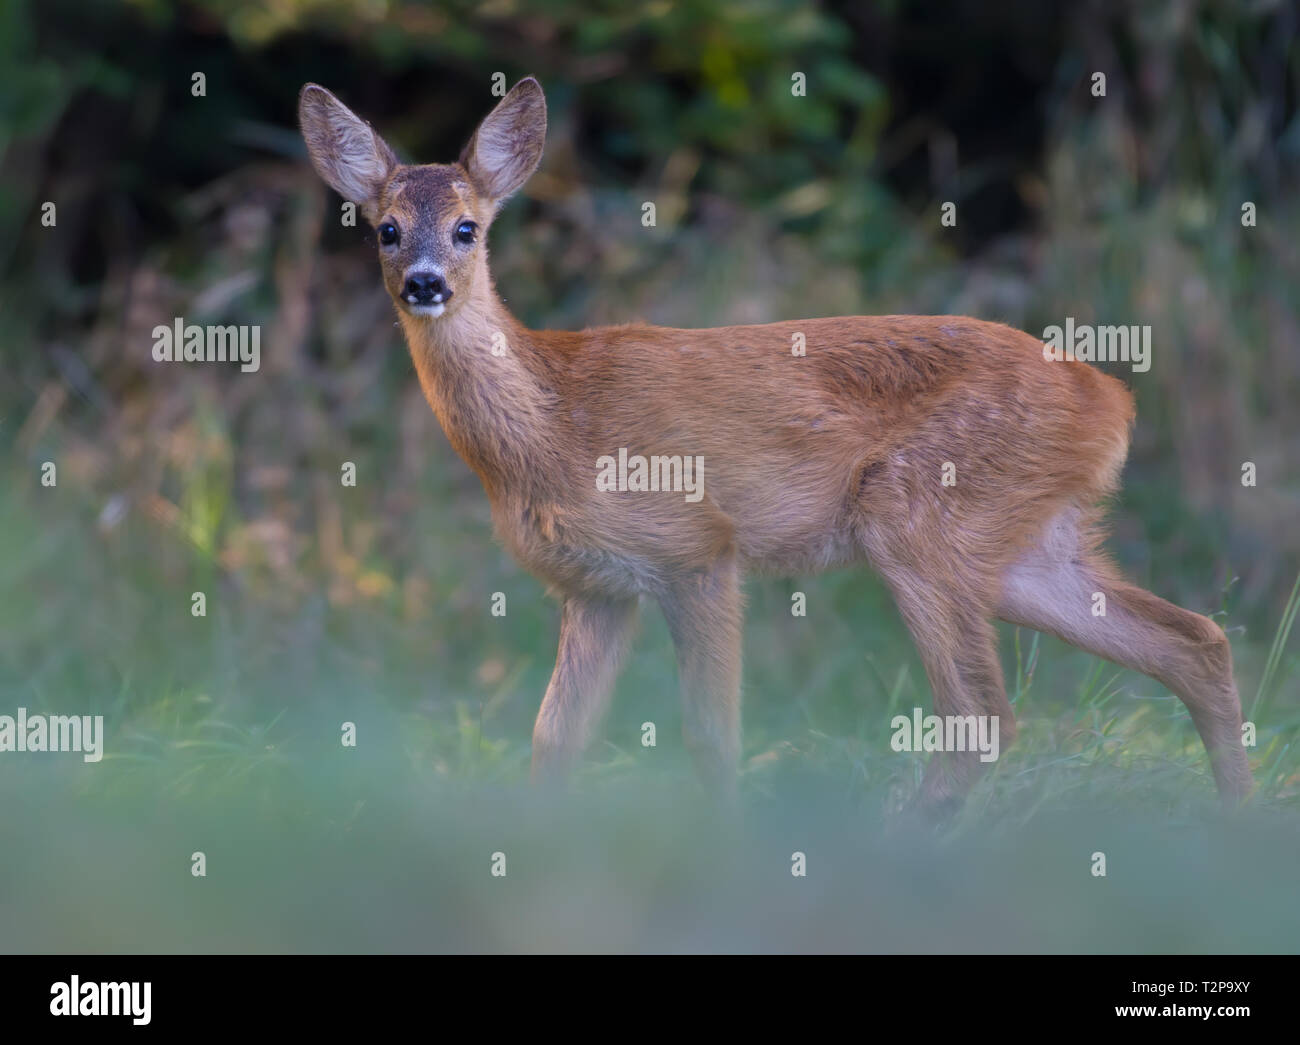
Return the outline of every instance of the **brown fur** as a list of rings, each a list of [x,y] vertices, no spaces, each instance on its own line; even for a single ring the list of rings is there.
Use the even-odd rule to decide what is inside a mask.
[[[528,330],[512,318],[493,288],[483,237],[468,250],[452,242],[449,231],[468,218],[486,230],[499,207],[533,173],[545,136],[545,105],[537,82],[525,79],[488,116],[456,165],[401,166],[374,133],[323,89],[308,84],[300,106],[304,135],[317,170],[341,192],[352,191],[374,224],[392,220],[404,230],[400,246],[380,249],[381,263],[424,391],[453,445],[484,482],[498,535],[523,566],[550,583],[564,598],[559,657],[534,732],[534,777],[561,776],[575,762],[607,700],[643,594],[661,604],[678,651],[687,741],[708,784],[730,793],[740,753],[741,576],[747,572],[797,574],[865,560],[883,574],[922,653],[938,714],[998,714],[1004,741],[1015,735],[990,623],[995,616],[1041,629],[1158,679],[1184,699],[1204,740],[1225,800],[1244,798],[1251,785],[1227,640],[1216,624],[1123,583],[1097,550],[1096,504],[1116,488],[1135,408],[1124,385],[1083,363],[1045,361],[1040,340],[1006,326],[963,317],[848,317],[696,330],[629,325],[570,332]],[[625,447],[630,454],[703,457],[705,497],[696,504],[673,492],[600,492],[596,487],[597,459]],[[950,806],[965,794],[979,765],[973,756],[947,752],[932,759],[920,800],[928,807]],[[417,260],[434,262],[453,292],[442,315],[420,315],[401,298],[404,279]],[[1092,591],[1106,591],[1112,610],[1107,618],[1092,617]],[[806,338],[806,356],[790,352],[796,333]],[[955,466],[956,485],[941,483],[946,463]]]

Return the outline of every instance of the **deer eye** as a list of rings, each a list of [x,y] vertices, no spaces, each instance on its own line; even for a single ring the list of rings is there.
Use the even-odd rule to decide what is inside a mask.
[[[379,227],[378,231],[381,244],[386,246],[396,244],[399,240],[400,236],[397,228],[392,222],[386,222]]]
[[[454,233],[454,238],[458,243],[465,244],[469,244],[474,243],[477,226],[473,221],[464,221],[457,226]]]

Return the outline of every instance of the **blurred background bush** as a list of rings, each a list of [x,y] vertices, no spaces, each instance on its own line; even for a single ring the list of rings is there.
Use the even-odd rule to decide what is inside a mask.
[[[544,164],[492,230],[493,274],[510,307],[531,326],[574,327],[635,319],[686,327],[840,314],[964,313],[1040,332],[1064,321],[1152,325],[1152,369],[1111,368],[1137,392],[1140,414],[1112,545],[1135,581],[1224,623],[1233,637],[1246,706],[1266,723],[1255,765],[1273,798],[1296,801],[1297,658],[1277,641],[1300,562],[1300,56],[1295,3],[1182,0],[1168,2],[669,0],[258,0],[12,1],[0,7],[0,226],[3,490],[0,494],[0,684],[10,705],[107,714],[118,765],[183,793],[207,765],[246,781],[337,735],[336,715],[392,714],[386,750],[441,778],[523,778],[530,725],[554,656],[555,608],[490,539],[486,500],[424,403],[376,266],[372,231],[341,226],[338,201],[310,170],[294,123],[297,92],[306,80],[328,85],[413,162],[451,161],[491,104],[493,75],[539,77],[551,108]],[[886,714],[929,701],[918,661],[881,586],[862,573],[750,585],[746,749],[753,781],[792,752],[854,791],[908,789],[919,766],[888,757]],[[1138,764],[1180,793],[1208,794],[1204,757],[1182,709],[1149,680],[1116,675],[1060,645],[1018,637],[1007,671],[1019,708],[1045,717],[1018,745],[1037,789],[1057,759],[1112,760],[1125,788]],[[665,737],[677,716],[667,632],[651,618],[588,774],[617,774],[638,760],[637,724],[655,716]],[[188,322],[262,325],[262,370],[154,364],[150,329],[179,315]],[[809,620],[789,618],[789,591],[810,591]],[[190,592],[208,592],[209,618],[190,617]],[[508,593],[508,618],[488,616],[492,592]],[[358,463],[357,488],[339,486],[341,462]],[[58,463],[58,488],[39,485],[43,461]],[[656,202],[657,227],[641,227],[641,202]],[[943,202],[957,203],[957,226],[940,225]],[[1258,486],[1241,486],[1245,461],[1257,465]],[[57,226],[41,225],[44,202],[57,204]]]

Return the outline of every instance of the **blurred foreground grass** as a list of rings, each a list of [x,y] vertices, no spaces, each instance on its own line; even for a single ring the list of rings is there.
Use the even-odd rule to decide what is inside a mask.
[[[882,831],[876,816],[848,808],[835,787],[807,787],[750,812],[743,827],[712,824],[689,789],[660,772],[616,781],[555,808],[516,786],[426,788],[403,762],[401,751],[374,738],[347,759],[331,751],[231,797],[136,793],[129,802],[99,793],[106,770],[96,771],[84,792],[63,773],[27,774],[18,795],[6,780],[11,848],[0,874],[5,950],[70,952],[817,951],[914,952],[1294,952],[1300,932],[1294,885],[1300,850],[1295,814],[1257,812],[1234,821],[1157,820],[1151,815],[1042,808],[1027,824],[1005,821],[945,838]],[[190,877],[190,853],[206,853],[207,878]],[[1091,876],[1092,853],[1106,853],[1108,877]],[[794,851],[806,853],[808,877],[790,875]],[[506,854],[506,877],[489,874],[495,852]]]

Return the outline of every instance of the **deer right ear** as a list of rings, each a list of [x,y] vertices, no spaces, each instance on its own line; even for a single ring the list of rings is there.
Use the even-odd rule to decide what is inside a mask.
[[[299,120],[302,134],[314,167],[323,179],[345,199],[357,204],[366,218],[373,224],[379,220],[379,195],[398,160],[383,139],[325,88],[309,83],[302,88],[299,101]]]

